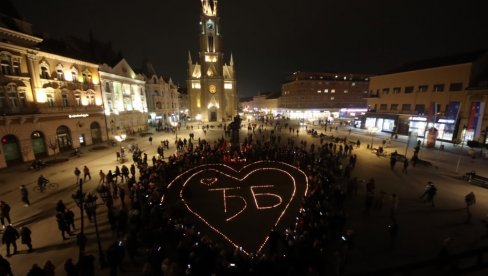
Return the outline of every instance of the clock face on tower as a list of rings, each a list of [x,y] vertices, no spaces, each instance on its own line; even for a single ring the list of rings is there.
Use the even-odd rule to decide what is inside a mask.
[[[213,30],[213,23],[210,21],[208,21],[207,24],[207,29],[212,30]]]
[[[216,89],[217,90],[215,85],[209,85],[209,92],[212,94],[216,93]]]

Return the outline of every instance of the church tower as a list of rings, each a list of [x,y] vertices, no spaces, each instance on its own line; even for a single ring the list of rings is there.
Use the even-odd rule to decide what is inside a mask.
[[[199,42],[200,48],[197,61],[193,64],[191,53],[188,54],[188,76],[187,85],[189,93],[190,109],[192,120],[207,122],[227,120],[231,120],[237,113],[237,103],[236,84],[233,57],[231,53],[229,64],[224,62],[224,55],[222,52],[222,39],[220,31],[220,19],[217,12],[217,0],[201,0],[202,7],[199,24],[200,40]]]

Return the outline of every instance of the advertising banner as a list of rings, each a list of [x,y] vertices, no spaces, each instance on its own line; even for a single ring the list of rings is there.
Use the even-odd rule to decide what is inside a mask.
[[[453,120],[457,120],[457,119],[460,109],[461,102],[457,101],[451,101],[450,103],[449,101],[448,107],[446,113],[446,119]]]

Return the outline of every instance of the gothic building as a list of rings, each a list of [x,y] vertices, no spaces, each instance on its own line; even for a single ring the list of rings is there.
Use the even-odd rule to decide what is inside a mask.
[[[197,62],[193,63],[190,52],[188,59],[188,78],[187,82],[190,108],[190,115],[193,120],[208,122],[217,121],[228,120],[237,114],[237,105],[236,84],[233,58],[231,53],[229,64],[224,63],[224,55],[222,51],[222,40],[220,26],[220,19],[217,14],[217,0],[202,0],[202,9],[200,19],[200,49]]]

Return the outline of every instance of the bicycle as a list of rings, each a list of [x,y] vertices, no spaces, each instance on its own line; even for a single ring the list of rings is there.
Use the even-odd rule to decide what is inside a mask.
[[[39,193],[43,193],[45,191],[55,191],[58,189],[59,185],[56,183],[48,181],[49,182],[44,183],[44,185],[40,186],[41,185],[37,185],[34,187],[34,191]]]

